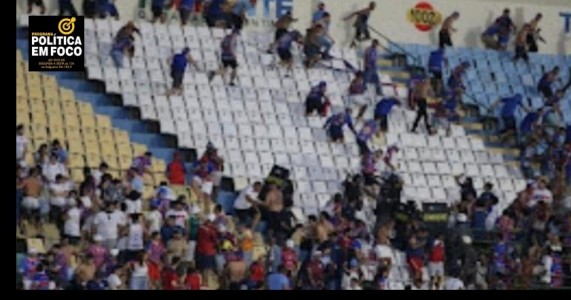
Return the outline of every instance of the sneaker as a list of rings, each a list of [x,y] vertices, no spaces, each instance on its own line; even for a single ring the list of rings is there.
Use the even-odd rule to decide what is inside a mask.
[[[214,71],[209,71],[208,74],[208,80],[211,81],[212,81],[213,77],[214,79],[215,73]]]
[[[232,86],[236,86],[234,82],[230,82],[229,85]]]

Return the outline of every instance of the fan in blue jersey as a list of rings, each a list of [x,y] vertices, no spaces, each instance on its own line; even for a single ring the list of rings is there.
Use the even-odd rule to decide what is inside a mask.
[[[178,8],[179,12],[180,22],[181,20],[181,25],[184,26],[187,24],[189,19],[191,15],[194,11],[195,1],[197,0],[181,0]]]
[[[292,48],[293,42],[300,44],[303,42],[303,37],[298,30],[293,30],[282,35],[277,41],[277,52],[280,59],[280,64],[286,67],[289,73],[293,73],[293,57],[290,49]]]
[[[240,35],[240,31],[235,28],[232,32],[224,37],[221,43],[221,56],[222,66],[218,71],[209,71],[209,80],[211,80],[217,75],[221,75],[224,80],[228,67],[232,68],[229,85],[234,86],[237,75],[237,69],[238,65],[237,58],[238,36]]]
[[[378,122],[374,120],[365,121],[363,126],[356,136],[356,140],[359,150],[360,155],[364,155],[371,152],[368,146],[368,142],[374,135],[378,135],[380,133],[379,129]]]
[[[198,66],[196,62],[190,54],[190,49],[187,47],[182,50],[182,52],[174,55],[171,60],[171,76],[173,80],[172,88],[168,93],[169,96],[176,94],[180,96],[183,94],[183,88],[182,84],[184,79],[184,75],[189,62],[198,70]]]
[[[375,85],[377,95],[382,95],[382,89],[380,79],[378,73],[377,61],[378,59],[378,51],[379,41],[375,39],[372,42],[371,46],[366,49],[364,55],[364,78],[366,83]]]
[[[338,113],[333,115],[328,118],[324,126],[324,128],[327,132],[332,142],[341,143],[345,142],[344,141],[343,128],[346,124],[355,135],[356,132],[354,128],[352,116],[352,108],[346,108],[344,112]]]
[[[315,110],[323,117],[327,115],[327,111],[329,106],[330,106],[330,102],[327,96],[325,95],[327,87],[327,83],[325,81],[321,81],[317,86],[312,87],[306,99],[305,105],[306,109],[305,115],[308,116],[312,115]]]
[[[490,110],[493,111],[500,103],[503,104],[500,114],[500,116],[505,127],[502,129],[500,139],[504,140],[506,138],[511,135],[515,135],[517,139],[516,124],[515,112],[519,106],[527,112],[531,111],[523,105],[523,98],[521,94],[517,94],[512,97],[503,98],[499,99],[491,105]]]
[[[374,119],[379,122],[380,129],[382,132],[386,132],[388,128],[388,117],[392,109],[396,105],[401,105],[400,101],[396,98],[392,97],[393,98],[384,98],[380,101],[379,101],[375,107],[374,115]]]
[[[443,66],[444,65],[448,66],[448,62],[445,55],[445,47],[439,48],[431,52],[429,57],[428,68],[430,72],[433,76],[431,81],[433,89],[436,95],[441,95],[443,90],[443,82],[442,78]]]
[[[560,68],[557,66],[552,69],[552,70],[548,72],[543,75],[538,83],[537,90],[542,93],[545,98],[548,99],[552,98],[554,94],[552,87],[551,87],[554,81],[556,81],[559,74]]]
[[[166,20],[165,10],[166,8],[166,0],[152,0],[151,2],[151,6],[152,18],[151,22],[154,23],[158,20],[160,20],[160,23],[164,23]]]
[[[118,68],[122,68],[123,66],[124,55],[126,54],[130,56],[131,56],[131,52],[130,51],[133,47],[134,46],[133,42],[130,38],[126,37],[121,37],[123,38],[116,39],[113,44],[111,50],[110,54],[113,60],[116,67]]]
[[[231,10],[231,18],[232,28],[236,29],[241,30],[244,24],[247,20],[246,18],[246,14],[248,10],[256,6],[258,0],[237,0]]]
[[[488,27],[481,35],[481,39],[486,49],[490,49],[497,50],[499,47],[498,36],[500,32],[501,29],[499,25],[500,24],[494,23]]]

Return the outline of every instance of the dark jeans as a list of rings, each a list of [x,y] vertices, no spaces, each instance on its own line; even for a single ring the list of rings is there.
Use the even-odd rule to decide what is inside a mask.
[[[70,14],[72,16],[76,16],[78,15],[76,10],[71,0],[59,0],[59,16],[64,16],[66,12]]]
[[[430,132],[431,128],[428,118],[428,113],[426,109],[418,109],[417,112],[416,118],[413,124],[412,131],[415,132],[421,119],[424,119],[424,122],[427,130]]]

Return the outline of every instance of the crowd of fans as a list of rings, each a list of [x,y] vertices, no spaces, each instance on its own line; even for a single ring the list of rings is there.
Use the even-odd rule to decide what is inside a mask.
[[[530,180],[525,190],[518,192],[517,199],[499,199],[491,183],[486,183],[483,193],[478,194],[470,177],[458,176],[459,200],[452,205],[446,230],[431,230],[416,207],[399,205],[402,182],[396,174],[399,170],[391,160],[400,149],[392,144],[384,150],[371,150],[368,141],[388,128],[388,116],[395,105],[403,105],[397,98],[382,98],[375,107],[375,119],[361,120],[368,106],[358,100],[368,84],[373,84],[378,96],[382,95],[377,67],[379,41],[373,40],[364,53],[364,72],[357,72],[347,94],[348,107],[358,106],[357,122],[353,121],[352,108],[330,115],[325,81],[313,87],[306,100],[306,115],[316,112],[327,118],[325,127],[332,142],[344,142],[343,128],[346,124],[355,134],[363,169],[343,182],[343,192],[335,195],[318,214],[300,218],[277,184],[256,182],[241,191],[235,201],[233,214],[227,214],[216,201],[220,189],[224,160],[211,143],[189,171],[177,153],[165,171],[169,181],[157,186],[152,199],[142,199],[145,173],[151,176],[151,152],[137,157],[123,178],[114,178],[105,162],[95,170],[85,169],[83,183],[70,181],[67,152],[59,141],[43,145],[34,153],[34,164],[27,164],[28,141],[24,126],[17,126],[17,288],[30,289],[192,290],[203,289],[307,289],[386,290],[393,289],[503,289],[571,286],[571,209],[568,131],[562,130],[558,104],[569,85],[555,92],[549,90],[559,73],[554,70],[545,75],[538,86],[549,106],[526,118],[528,131],[521,134],[523,168]],[[434,133],[428,110],[428,97],[444,96],[433,120],[458,123],[457,110],[465,88],[461,78],[470,64],[462,63],[454,69],[445,88],[442,83],[442,65],[445,61],[445,47],[451,45],[452,24],[460,18],[455,12],[444,21],[440,34],[440,52],[431,57],[430,71],[434,77],[420,79],[412,85],[410,106],[419,110],[411,131],[424,119],[427,133]],[[306,67],[313,67],[319,60],[331,58],[328,51],[334,43],[327,32],[332,17],[320,3],[305,37],[288,27],[297,20],[287,13],[275,23],[276,35],[269,52],[276,50],[283,64],[291,70],[293,41],[302,44]],[[207,25],[234,28],[221,45],[223,68],[209,74],[224,76],[228,67],[234,70],[230,84],[235,82],[237,64],[234,39],[246,22],[245,11],[257,1],[238,1],[228,8],[225,0],[182,1],[179,6],[182,24],[202,12]],[[131,22],[118,32],[111,54],[118,67],[122,65],[123,55],[133,53],[133,35],[139,31]],[[355,18],[355,41],[370,39],[367,22],[376,6],[372,1],[369,7],[350,14],[347,19]],[[195,64],[187,50],[173,56],[173,93],[182,93],[180,83],[188,62]],[[503,101],[502,117],[507,129],[517,129],[511,118],[513,107],[522,104],[519,97]],[[153,21],[164,21],[165,7],[172,7],[172,2],[152,0]],[[99,3],[95,15],[106,17],[112,1],[84,1]],[[500,20],[498,48],[505,43],[506,30],[514,24]],[[371,198],[376,202],[376,221],[372,225],[365,213]],[[175,194],[172,185],[188,186],[194,199]],[[534,161],[542,161],[542,177],[525,168]],[[71,2],[61,0],[60,9],[76,13]],[[500,211],[500,201],[512,202],[506,210]],[[37,5],[44,9],[42,1],[29,1],[30,7]]]

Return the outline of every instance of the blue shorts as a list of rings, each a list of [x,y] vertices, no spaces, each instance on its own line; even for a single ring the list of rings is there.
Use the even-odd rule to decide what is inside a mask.
[[[331,140],[335,141],[344,138],[343,131],[342,127],[338,126],[330,126],[329,131],[329,135],[331,139]]]
[[[196,254],[196,265],[199,271],[208,270],[206,269],[214,270],[216,265],[215,260],[215,256],[213,255],[208,255]]]

